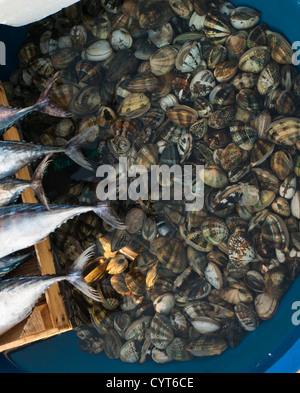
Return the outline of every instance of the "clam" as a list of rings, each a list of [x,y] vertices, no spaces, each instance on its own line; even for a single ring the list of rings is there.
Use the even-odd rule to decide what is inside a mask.
[[[224,43],[226,39],[230,34],[231,33],[230,28],[225,18],[220,14],[216,12],[209,12],[206,17],[204,21],[204,32],[206,36],[211,42],[216,44],[220,44]]]
[[[190,352],[193,355],[199,357],[207,357],[219,355],[225,351],[228,347],[226,340],[221,337],[217,336],[204,335],[196,340],[189,343],[185,346],[186,350]]]
[[[141,341],[145,339],[146,332],[150,324],[152,317],[148,315],[141,317],[137,319],[128,326],[125,332],[124,337],[126,341],[132,340],[137,341]]]
[[[269,48],[265,46],[258,46],[250,49],[244,53],[241,57],[239,61],[239,66],[240,70],[247,72],[252,72],[256,74],[260,73],[265,67],[267,65],[271,58],[271,52]]]
[[[151,103],[148,97],[143,93],[132,93],[122,101],[122,102],[118,109],[118,113],[123,117],[126,119],[133,119],[141,116],[147,112],[150,108],[151,107]]]
[[[259,25],[250,30],[247,40],[247,45],[249,49],[253,47],[260,46],[267,46],[268,42],[268,40],[266,32],[266,25],[263,24]]]
[[[293,146],[295,142],[299,139],[300,131],[300,119],[288,117],[289,118],[283,118],[275,121],[270,124],[266,131],[266,134],[269,140],[273,142],[278,145],[287,146]]]
[[[278,215],[273,213],[269,213],[265,219],[261,229],[264,239],[271,244],[278,250],[287,250],[289,245],[289,233],[285,223],[283,219]]]
[[[188,336],[189,323],[184,315],[179,308],[173,307],[170,312],[169,319],[170,317],[171,324],[175,334],[175,336],[186,337]]]
[[[107,357],[111,359],[118,359],[120,355],[120,350],[122,346],[122,343],[120,338],[116,331],[112,330],[105,335],[104,340],[104,351]]]
[[[137,233],[142,230],[143,227],[146,219],[146,215],[144,211],[142,209],[138,208],[131,208],[126,215],[125,220],[125,224],[127,227],[127,231],[132,234],[133,234]]]
[[[247,286],[248,287],[252,290],[258,293],[266,292],[265,291],[266,287],[264,277],[261,273],[255,270],[249,270],[246,274],[244,278],[244,281]]]
[[[271,90],[275,89],[279,86],[280,82],[280,69],[278,63],[272,61],[262,70],[259,76],[258,82],[257,83],[258,91],[261,95],[265,95],[269,93]]]
[[[176,69],[184,73],[188,72],[192,72],[194,70],[200,65],[202,58],[201,44],[199,42],[195,41],[187,41],[181,48],[178,53],[175,61],[175,65]]]
[[[73,98],[70,106],[73,113],[77,116],[82,118],[86,116],[94,113],[98,111],[101,105],[101,96],[99,88],[95,86],[87,86],[79,91]]]
[[[166,351],[167,354],[171,359],[179,361],[188,361],[192,359],[193,355],[185,349],[185,345],[187,344],[187,340],[184,338],[179,337],[175,337],[173,341],[167,346]]]
[[[280,64],[292,64],[293,50],[290,44],[289,43],[281,34],[267,30],[266,32],[268,40],[268,45],[271,50],[271,56],[273,60]]]
[[[235,104],[236,100],[236,93],[234,87],[234,86],[229,83],[221,83],[212,89],[209,95],[209,102],[214,105],[220,105],[224,106],[231,105]]]
[[[222,220],[215,217],[211,217],[213,218],[209,218],[202,223],[201,227],[202,233],[205,239],[209,242],[214,245],[217,245],[223,243],[227,238],[229,234],[229,231],[227,226],[225,222]]]
[[[251,306],[241,303],[240,303],[236,305],[235,306],[234,310],[238,320],[244,330],[249,331],[254,331],[258,328],[259,324],[259,320],[258,316]]]
[[[156,312],[161,314],[168,315],[169,315],[171,311],[175,305],[175,298],[173,294],[169,293],[166,293],[159,296],[153,301],[153,305]]]
[[[270,166],[273,172],[275,173],[279,180],[283,180],[285,179],[292,173],[293,169],[293,161],[291,156],[289,153],[282,150],[279,150],[272,155],[270,162]]]
[[[279,192],[280,196],[286,200],[288,200],[292,199],[295,194],[297,186],[297,180],[294,174],[290,174],[285,178],[280,187]]]
[[[198,72],[197,72],[191,81],[190,84],[191,97],[193,98],[204,97],[208,95],[213,90],[216,85],[216,81],[212,72],[208,70],[203,70]]]
[[[236,101],[238,105],[238,106],[247,111],[254,112],[254,113],[258,111],[261,107],[260,97],[258,96],[256,92],[250,89],[243,89],[241,90],[240,90],[236,97]]]
[[[199,317],[191,320],[192,325],[198,332],[202,334],[213,333],[219,330],[220,328],[220,323],[215,320],[209,317],[202,316],[204,317]]]
[[[168,22],[171,17],[172,13],[171,9],[169,5],[169,2],[165,0],[160,2],[153,0],[141,0],[139,4],[137,12],[137,16],[140,27],[144,29],[150,29],[158,27]]]
[[[222,274],[219,268],[215,263],[211,262],[209,262],[206,267],[204,271],[204,275],[209,283],[216,289],[219,290],[223,288],[224,282]]]
[[[238,64],[238,60],[241,56],[247,49],[247,40],[248,34],[246,31],[242,30],[230,35],[227,39],[225,44],[228,51],[228,55],[230,59],[235,59]]]
[[[156,314],[151,321],[149,330],[150,336],[151,341],[154,346],[159,349],[166,349],[169,344],[171,343],[174,338],[174,334],[171,323],[170,319],[166,316],[162,314]]]
[[[223,300],[231,304],[236,305],[242,303],[249,304],[253,302],[253,297],[250,291],[243,285],[238,283],[234,283],[222,289],[219,294]]]
[[[251,72],[242,72],[235,76],[231,82],[231,84],[233,84],[236,89],[241,90],[246,89],[250,89],[254,88],[257,84],[259,76],[258,75]]]
[[[176,105],[166,109],[166,113],[169,119],[178,126],[181,127],[187,128],[189,127],[197,121],[198,117],[198,112],[192,108],[188,106],[182,105]]]
[[[132,46],[133,40],[131,36],[127,30],[123,28],[119,28],[121,29],[114,30],[111,35],[110,39],[110,43],[113,49],[116,50],[120,50],[124,49],[129,48]]]
[[[110,260],[106,268],[108,273],[113,275],[122,273],[127,269],[128,265],[128,261],[125,257],[124,255],[118,255]]]
[[[278,300],[275,299],[266,293],[262,293],[262,294],[257,295],[254,300],[255,310],[259,318],[263,320],[267,320],[272,318],[275,314],[277,310],[279,304]]]
[[[155,254],[164,267],[172,272],[177,274],[182,272],[186,268],[188,263],[185,249],[182,243],[174,238],[164,238],[160,237],[155,240],[154,243]]]
[[[255,26],[258,22],[260,17],[260,13],[254,9],[249,7],[237,7],[234,11],[230,16],[230,21],[233,27],[238,30],[243,29],[249,29]]]
[[[216,67],[214,70],[214,75],[217,81],[221,83],[225,83],[230,81],[234,76],[236,73],[238,69],[238,64],[235,60],[231,59],[229,59],[218,65]]]
[[[110,44],[107,40],[99,40],[92,44],[85,50],[83,52],[83,57],[91,61],[103,61],[109,58],[113,54],[113,50]]]
[[[124,312],[120,312],[115,314],[113,324],[114,328],[121,338],[124,338],[125,334],[125,332],[130,324],[131,324],[131,320],[130,315]]]
[[[158,48],[160,48],[171,43],[173,38],[174,32],[171,24],[167,23],[155,29],[152,29],[148,30],[148,36],[150,41]]]
[[[224,171],[231,171],[236,169],[239,165],[245,161],[245,155],[246,151],[242,149],[233,142],[227,145],[223,150],[221,154],[220,160],[220,164]]]
[[[229,237],[228,244],[229,260],[233,263],[239,265],[246,265],[255,260],[256,256],[255,250],[252,244],[251,237],[245,233],[241,232],[236,232]]]
[[[139,361],[140,357],[140,348],[139,343],[133,340],[129,340],[124,343],[120,349],[120,359],[122,362],[129,363],[136,363]]]
[[[228,184],[228,179],[226,175],[221,168],[213,163],[208,163],[200,173],[200,179],[207,185],[214,188],[223,188],[227,186]]]
[[[218,65],[222,63],[227,59],[228,53],[227,47],[219,43],[219,45],[212,46],[214,47],[209,51],[209,53],[207,61],[207,67],[210,69],[215,69]],[[230,37],[229,35],[228,40]]]
[[[291,206],[291,213],[295,218],[300,219],[300,191],[296,191],[293,197],[292,198],[290,208]]]
[[[168,354],[167,354],[165,350],[159,350],[158,348],[154,347],[153,347],[151,351],[151,356],[154,362],[159,363],[157,364],[162,364],[167,363],[173,360],[172,359]]]
[[[231,123],[230,128],[230,132],[233,142],[241,149],[248,151],[252,150],[253,147],[257,137],[257,133],[255,129],[238,121],[236,121]]]
[[[193,11],[193,4],[191,0],[169,0],[169,4],[174,13],[184,19],[189,19]]]
[[[135,270],[131,269],[131,270],[125,273],[125,278],[124,276],[126,286],[131,293],[135,295],[140,296],[144,294],[146,290],[145,275],[141,272],[139,270]]]
[[[178,50],[174,47],[163,47],[159,49],[149,58],[150,64],[150,68],[152,73],[157,76],[162,76],[167,74],[172,70],[175,65],[175,61],[178,53]]]

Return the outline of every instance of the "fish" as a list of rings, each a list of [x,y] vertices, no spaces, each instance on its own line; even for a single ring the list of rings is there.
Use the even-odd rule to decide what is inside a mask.
[[[90,134],[95,132],[95,128],[99,129],[94,126],[80,133],[74,137],[63,146],[57,146],[59,147],[44,145],[38,145],[21,141],[0,141],[0,179],[11,176],[13,176],[22,168],[36,161],[36,160],[49,154],[60,153],[64,153],[71,159],[79,165],[91,171],[93,171],[92,165],[88,162],[82,153],[80,147],[85,144]]]
[[[116,215],[110,205],[110,201],[103,201],[94,206],[64,205],[50,205],[50,212],[43,204],[17,204],[0,208],[0,259],[18,251],[25,249],[43,241],[51,233],[63,224],[74,217],[85,213],[92,212],[96,214],[110,225],[117,229],[126,229],[127,227]]]
[[[30,253],[22,254],[13,254],[6,257],[0,259],[0,278],[2,278],[14,270],[22,264],[34,256],[34,252],[28,252]]]
[[[53,87],[59,75],[57,71],[47,83],[40,96],[36,104],[29,107],[20,109],[16,108],[12,108],[4,105],[0,105],[0,135],[1,135],[10,128],[14,125],[33,112],[38,111],[55,117],[59,117],[68,118],[74,115],[70,112],[65,111],[59,108],[50,102],[50,95]]]
[[[7,279],[0,281],[0,336],[28,317],[39,299],[49,287],[56,283],[66,281],[70,283],[84,294],[96,302],[101,302],[96,290],[89,286],[83,278],[82,272],[86,264],[93,255],[93,245],[82,253],[73,264],[69,272],[65,274],[43,275]]]
[[[47,168],[50,161],[51,154],[48,154],[42,161],[36,169],[33,175],[31,180],[23,180],[15,178],[7,178],[0,180],[0,207],[2,207],[13,204],[16,201],[23,191],[30,187],[34,190],[36,195],[42,204],[49,210],[50,210],[49,204],[42,185],[43,176]]]

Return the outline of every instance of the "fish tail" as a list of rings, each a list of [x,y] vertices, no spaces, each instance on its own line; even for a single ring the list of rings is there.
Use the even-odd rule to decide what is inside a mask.
[[[46,170],[48,166],[51,161],[50,158],[52,154],[48,154],[39,165],[36,169],[32,177],[30,185],[33,190],[38,198],[43,204],[47,209],[49,211],[51,211],[49,205],[48,200],[45,194],[42,183],[43,177]]]
[[[50,97],[52,89],[58,77],[59,73],[57,71],[47,83],[38,100],[35,106],[36,110],[40,111],[40,112],[48,114],[55,117],[60,117],[65,118],[74,116],[71,112],[67,112],[59,108],[55,105],[50,102]]]
[[[123,230],[128,228],[127,227],[124,222],[123,223],[115,213],[111,207],[109,201],[105,201],[103,202],[99,202],[94,208],[94,212],[101,218],[114,228]]]
[[[100,298],[96,290],[89,285],[84,279],[82,273],[84,268],[87,263],[92,257],[93,253],[94,246],[91,246],[82,253],[77,259],[74,263],[69,273],[66,278],[69,282],[85,295],[95,301],[100,302]]]
[[[71,159],[79,165],[91,171],[93,171],[93,169],[91,165],[84,156],[81,150],[81,146],[87,143],[88,138],[91,134],[97,132],[98,130],[98,126],[94,126],[78,134],[69,141],[67,143],[64,147],[65,154]]]

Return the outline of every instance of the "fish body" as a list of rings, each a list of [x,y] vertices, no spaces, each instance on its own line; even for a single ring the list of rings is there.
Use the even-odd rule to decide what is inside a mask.
[[[84,280],[82,275],[82,271],[87,262],[90,258],[92,254],[92,247],[90,247],[80,255],[78,259],[74,263],[69,273],[62,275],[53,275],[39,276],[15,278],[1,281],[0,284],[0,334],[3,334],[15,326],[29,316],[33,308],[39,299],[50,286],[56,283],[66,280],[73,285],[88,297],[95,301],[100,301],[99,297],[94,289],[89,286]]]
[[[44,240],[49,234],[53,232],[64,223],[78,215],[84,214],[92,211],[112,226],[118,229],[125,229],[126,227],[119,219],[111,208],[108,202],[101,202],[95,206],[90,206],[50,205],[51,212],[42,204],[18,204],[0,208],[0,259],[18,251],[32,246]]]
[[[69,141],[63,146],[56,147],[44,145],[36,145],[31,143],[15,141],[0,141],[0,179],[14,175],[22,168],[34,162],[38,159],[47,155],[57,153],[64,153],[75,162],[79,165],[89,170],[93,170],[90,164],[84,157],[80,149],[81,146],[86,143],[89,135],[95,131],[95,127],[92,127],[77,135]]]
[[[58,77],[59,73],[56,73],[48,82],[45,87],[40,96],[36,104],[32,106],[23,109],[11,108],[0,104],[0,135],[27,116],[31,113],[37,111],[51,115],[57,117],[72,117],[72,114],[61,109],[50,103],[50,94],[54,84]]]
[[[0,259],[0,279],[7,275],[9,273],[16,269],[19,266],[33,256],[34,252],[29,252],[31,253],[21,254],[14,254]]]
[[[24,180],[13,178],[5,178],[0,181],[0,207],[1,207],[13,204],[16,201],[23,191],[30,187],[34,190],[37,196],[44,205],[49,210],[48,202],[43,189],[42,182],[43,176],[47,167],[49,163],[49,159],[50,155],[47,155],[44,159],[39,165],[36,169],[33,175],[31,180]]]

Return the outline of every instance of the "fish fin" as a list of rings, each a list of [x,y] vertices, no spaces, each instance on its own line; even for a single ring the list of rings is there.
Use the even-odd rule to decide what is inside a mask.
[[[94,246],[91,246],[82,253],[77,259],[74,263],[67,277],[66,277],[69,282],[85,295],[95,301],[100,302],[100,298],[96,290],[89,285],[84,279],[82,272],[84,268],[87,263],[91,258],[93,256],[93,252]]]
[[[64,147],[65,149],[65,154],[71,159],[79,165],[91,171],[93,171],[93,169],[91,165],[84,156],[80,150],[81,146],[87,143],[88,138],[91,133],[96,133],[94,132],[99,130],[97,126],[94,126],[78,134],[69,141],[67,143]]]
[[[124,222],[123,223],[115,213],[111,207],[109,201],[103,201],[105,202],[100,202],[96,207],[95,205],[94,211],[98,216],[108,223],[108,224],[117,229],[121,229],[122,230],[127,229],[127,227]]]
[[[73,115],[72,113],[62,110],[64,109],[59,108],[50,102],[50,97],[52,89],[58,77],[59,73],[57,71],[47,83],[38,100],[35,106],[36,110],[51,115],[51,116],[67,118],[68,117],[72,117]]]
[[[46,170],[49,164],[52,160],[50,160],[51,155],[53,154],[48,154],[39,165],[36,169],[32,177],[31,182],[31,188],[34,190],[36,195],[40,201],[41,201],[48,211],[51,211],[48,200],[45,194],[42,184],[43,177]]]

